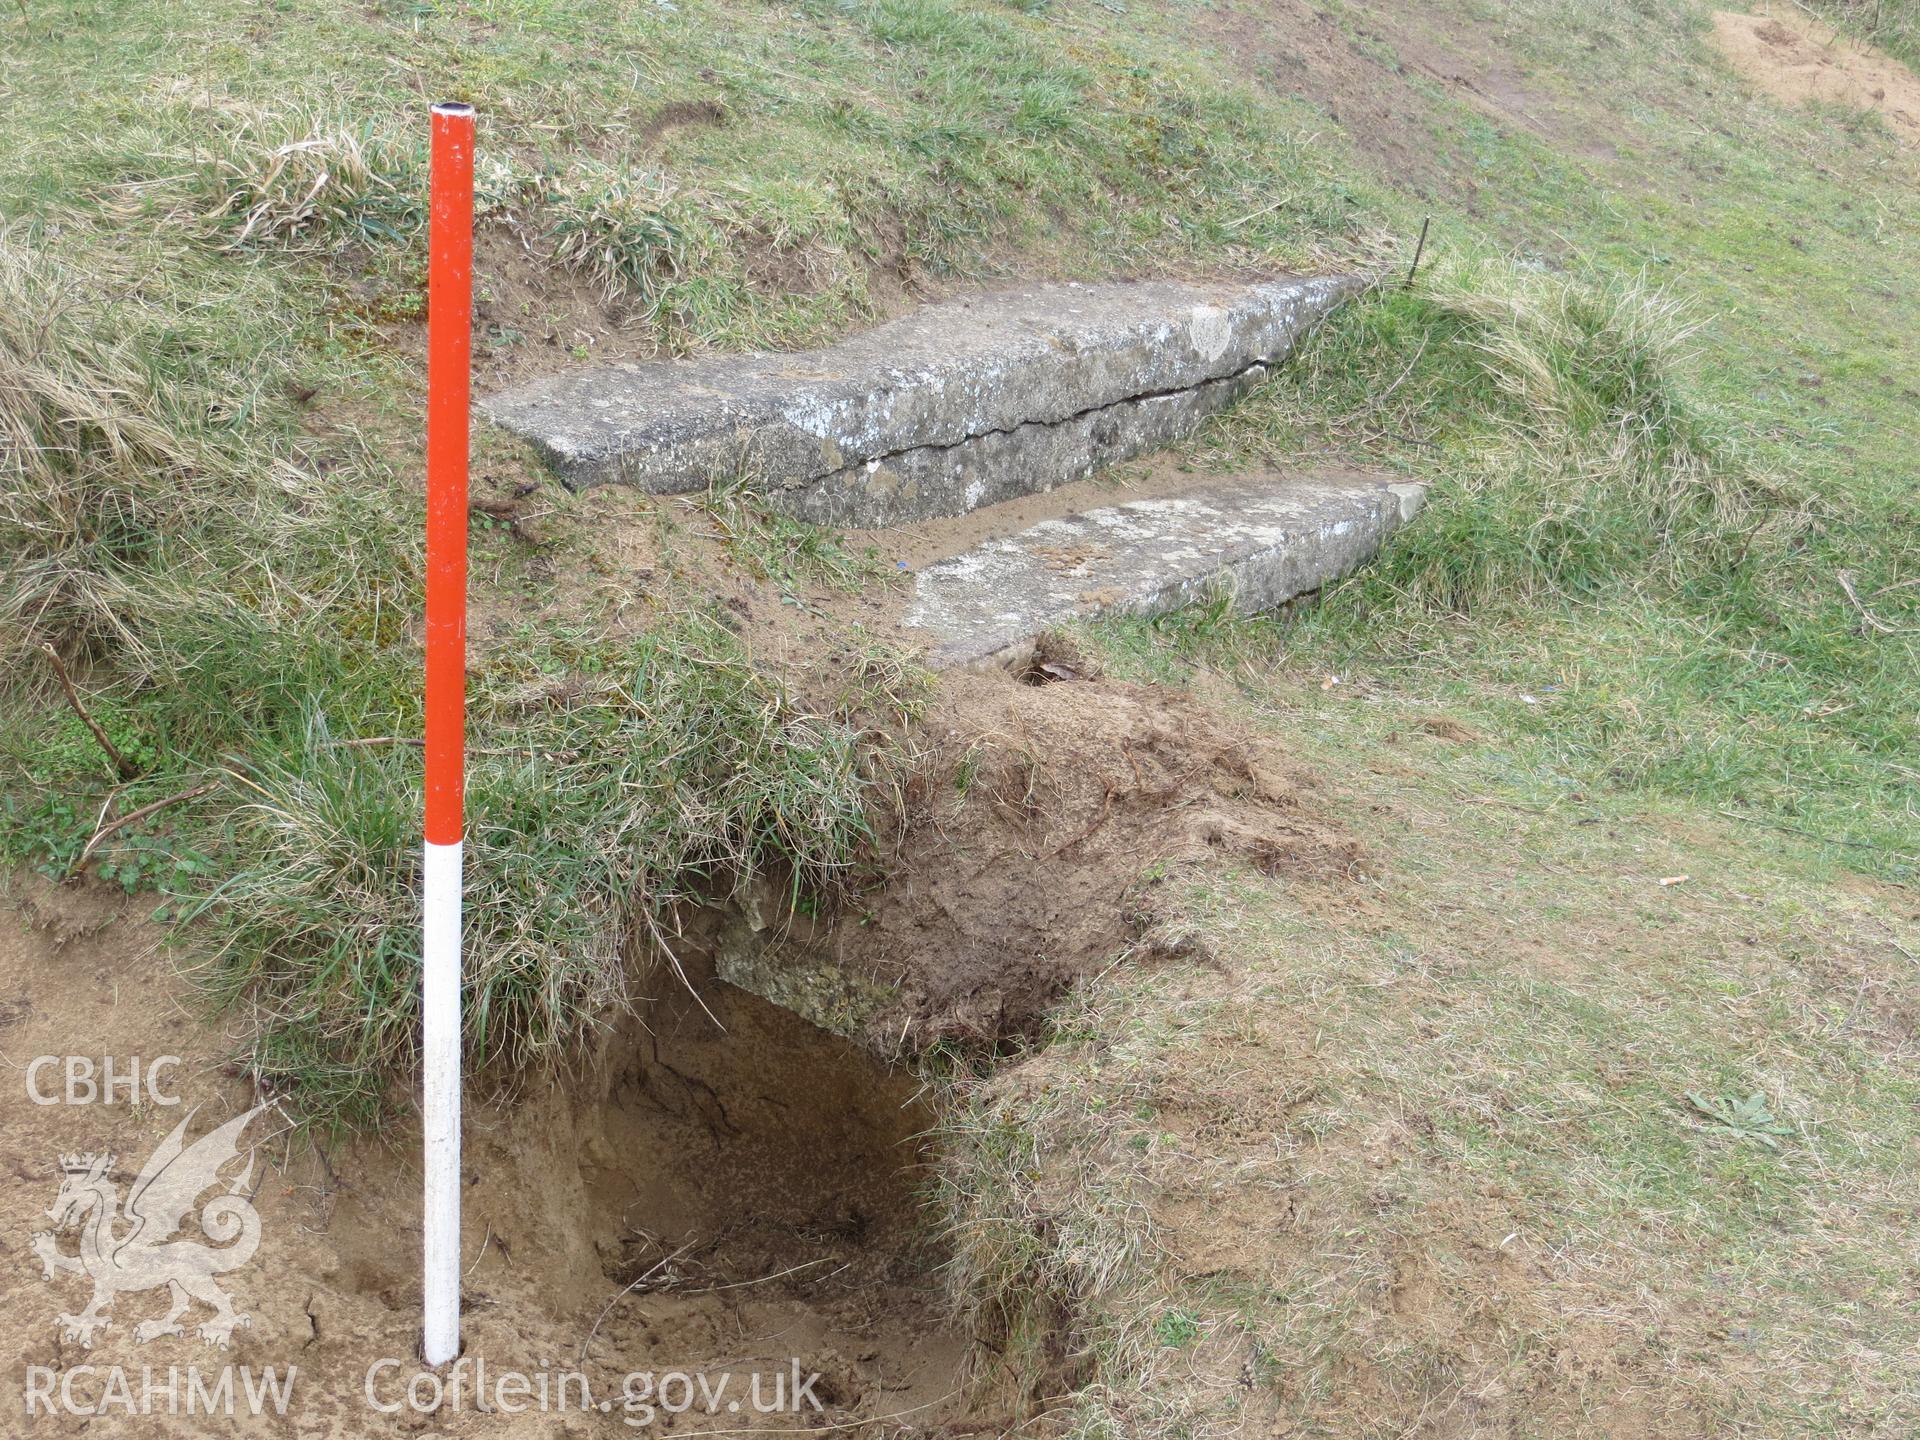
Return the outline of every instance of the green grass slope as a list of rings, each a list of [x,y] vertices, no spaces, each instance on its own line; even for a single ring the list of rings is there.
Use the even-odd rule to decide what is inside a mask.
[[[311,1113],[365,1123],[411,1054],[414,751],[359,742],[417,733],[425,108],[428,98],[467,97],[481,108],[482,289],[508,317],[480,334],[483,359],[509,365],[588,309],[641,349],[815,342],[871,315],[909,279],[1311,262],[1321,244],[1352,251],[1371,215],[1360,182],[1316,144],[1306,107],[1217,84],[1201,64],[1106,13],[1090,28],[990,3],[563,5],[305,7],[182,3],[31,5],[1,16],[0,81],[13,138],[0,163],[0,525],[4,855],[63,876],[84,862],[131,888],[155,885],[222,932],[212,988],[256,1017],[255,1068],[304,1091]],[[634,636],[597,608],[475,661],[475,881],[481,894],[469,1040],[477,1061],[556,1057],[624,983],[617,935],[663,926],[677,898],[724,890],[771,866],[805,889],[839,874],[887,795],[886,760],[850,716],[805,708],[685,592],[626,585],[658,632]],[[477,604],[538,609],[559,568],[481,521],[475,529]],[[68,666],[133,773],[120,776],[64,702],[48,647]],[[839,565],[831,540],[735,517],[808,574]],[[698,748],[659,756],[645,739],[664,714],[685,714]],[[525,457],[481,435],[482,470],[527,474]]]

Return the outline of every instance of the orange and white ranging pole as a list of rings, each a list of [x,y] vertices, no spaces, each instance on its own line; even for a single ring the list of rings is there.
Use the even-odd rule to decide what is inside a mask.
[[[467,103],[432,106],[431,130],[428,302],[427,496],[425,626],[423,939],[422,1020],[424,1180],[423,1264],[424,1360],[433,1367],[448,1363],[459,1354],[462,872],[473,174],[475,113]]]

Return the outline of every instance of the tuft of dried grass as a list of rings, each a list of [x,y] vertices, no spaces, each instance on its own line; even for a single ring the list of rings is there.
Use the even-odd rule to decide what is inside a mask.
[[[550,199],[552,212],[550,231],[557,263],[592,282],[609,301],[633,302],[650,315],[658,308],[666,284],[683,271],[690,242],[689,218],[673,183],[659,172],[616,168],[596,162],[581,162],[559,180]]]
[[[68,652],[93,648],[125,633],[118,601],[125,589],[123,575],[153,547],[199,472],[198,450],[169,415],[121,326],[115,326],[79,280],[29,249],[17,230],[0,230],[0,543],[10,560],[0,587],[0,663],[11,663],[44,642]]]
[[[405,244],[423,227],[424,158],[418,146],[395,137],[373,121],[319,104],[270,109],[200,90],[175,88],[159,100],[170,121],[161,127],[147,163],[161,174],[122,184],[105,197],[107,212],[123,219],[159,219],[222,251],[273,249],[303,254],[336,253],[353,245]]]

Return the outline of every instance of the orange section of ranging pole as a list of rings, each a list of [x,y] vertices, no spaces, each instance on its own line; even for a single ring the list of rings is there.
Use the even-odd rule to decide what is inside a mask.
[[[428,298],[427,500],[425,625],[425,840],[437,844],[453,844],[462,840],[464,702],[468,496],[474,110],[464,103],[432,107]]]

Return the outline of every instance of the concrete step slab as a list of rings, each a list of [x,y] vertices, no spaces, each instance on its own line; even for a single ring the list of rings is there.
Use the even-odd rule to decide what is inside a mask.
[[[751,477],[782,510],[818,522],[867,529],[967,511],[1015,495],[1041,491],[1167,444],[1252,384],[1364,280],[1348,274],[1244,283],[1168,281],[1047,285],[934,305],[818,352],[610,366],[553,376],[482,399],[488,417],[531,440],[570,486],[625,482],[658,492],[688,491],[741,474]]]
[[[1413,516],[1424,501],[1425,487],[1366,472],[1322,471],[1290,477],[1267,472],[1225,479],[1173,496],[1130,501],[1048,520],[927,565],[918,572],[902,623],[927,635],[930,663],[937,669],[1023,661],[1039,634],[1070,619],[1107,613],[1159,613],[1203,597],[1222,584],[1231,587],[1237,609],[1266,611],[1342,577],[1372,556],[1391,533]]]

